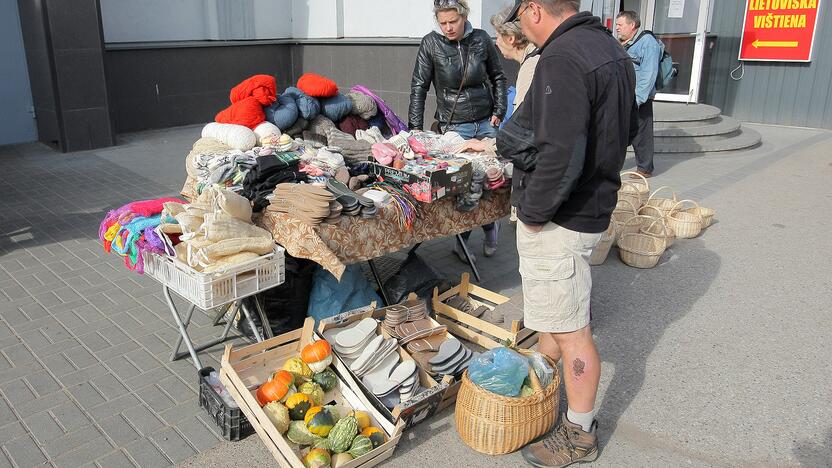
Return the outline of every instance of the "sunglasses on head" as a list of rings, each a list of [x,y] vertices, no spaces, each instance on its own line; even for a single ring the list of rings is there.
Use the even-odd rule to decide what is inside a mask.
[[[459,4],[458,0],[434,0],[434,4],[436,7],[445,6],[455,6]]]

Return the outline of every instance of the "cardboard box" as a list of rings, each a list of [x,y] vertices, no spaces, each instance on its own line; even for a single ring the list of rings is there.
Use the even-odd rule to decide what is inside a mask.
[[[451,195],[455,195],[469,192],[471,184],[473,171],[471,162],[465,162],[458,171],[449,174],[447,170],[439,170],[421,174],[414,174],[376,163],[372,164],[373,173],[382,177],[387,180],[400,184],[416,199],[425,203],[430,203]],[[430,186],[430,192],[413,190],[413,185],[421,185],[426,189]]]
[[[307,317],[303,328],[253,345],[237,348],[231,345],[227,345],[221,361],[220,379],[245,415],[263,442],[270,451],[279,465],[285,468],[304,468],[297,446],[280,434],[263,411],[256,399],[256,389],[269,378],[274,371],[281,369],[286,360],[298,355],[303,347],[314,340],[314,320]],[[368,413],[374,425],[383,430],[387,436],[387,442],[368,453],[343,465],[344,468],[370,467],[377,465],[391,457],[400,438],[402,428],[402,424],[394,424],[376,410],[360,389],[335,366],[332,366],[338,376],[338,386],[325,394],[325,402],[333,401]]]
[[[385,407],[377,397],[365,387],[363,383],[349,368],[333,347],[334,360],[332,364],[340,374],[345,376],[352,386],[361,388],[364,394],[379,413],[383,415],[391,424],[401,425],[402,429],[407,429],[430,417],[441,409],[448,384],[447,380],[439,383],[417,364],[420,383],[427,390],[404,403],[396,406],[392,411]],[[374,303],[369,306],[322,320],[319,324],[318,331],[320,335],[334,328],[342,328],[369,317],[379,320],[384,318],[384,309],[376,309]],[[400,357],[401,361],[412,360],[410,354],[399,345],[397,351]],[[378,322],[376,332],[386,338],[391,338]]]

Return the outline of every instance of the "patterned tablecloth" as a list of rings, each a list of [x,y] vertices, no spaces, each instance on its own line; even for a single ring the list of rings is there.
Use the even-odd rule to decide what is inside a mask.
[[[509,214],[509,189],[503,189],[491,193],[487,198],[483,198],[477,208],[469,212],[460,212],[454,209],[454,196],[429,204],[419,203],[419,215],[410,229],[401,226],[395,209],[389,206],[379,212],[379,216],[373,219],[342,216],[338,224],[322,224],[314,227],[286,214],[266,211],[264,215],[256,220],[258,225],[270,231],[278,243],[283,246],[290,255],[315,261],[339,279],[343,273],[346,265],[376,258],[430,240],[458,234],[502,218]],[[195,196],[194,179],[189,176],[181,192],[188,200]]]

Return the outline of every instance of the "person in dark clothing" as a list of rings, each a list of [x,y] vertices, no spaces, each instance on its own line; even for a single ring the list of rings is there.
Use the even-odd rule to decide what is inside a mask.
[[[435,116],[439,128],[434,125],[433,130],[443,132],[454,131],[467,140],[496,137],[496,130],[507,111],[507,80],[503,71],[497,48],[488,33],[480,29],[474,29],[467,18],[470,11],[467,0],[434,0],[434,13],[442,33],[434,31],[423,37],[418,52],[412,78],[409,111],[409,128],[423,130],[426,96],[432,84],[436,93],[437,107]],[[483,226],[485,232],[484,251],[488,257],[495,254],[500,227],[493,222]],[[465,263],[465,256],[457,245],[454,252]],[[472,232],[468,231],[461,236],[467,241]]]
[[[540,50],[540,57],[529,93],[522,107],[527,105],[537,154],[533,170],[523,174],[519,187],[517,244],[524,296],[524,321],[526,326],[540,333],[539,350],[557,361],[562,358],[568,410],[552,433],[523,449],[523,457],[533,466],[564,466],[580,461],[591,461],[598,457],[595,406],[601,363],[589,326],[591,285],[589,256],[609,224],[620,186],[620,173],[634,129],[635,73],[631,59],[597,18],[586,12],[578,14],[579,0],[517,0],[508,21],[519,21],[523,32]]]

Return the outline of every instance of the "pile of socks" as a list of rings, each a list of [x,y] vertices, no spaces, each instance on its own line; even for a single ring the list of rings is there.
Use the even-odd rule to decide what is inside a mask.
[[[318,225],[323,221],[332,221],[343,213],[344,207],[339,205],[335,200],[335,196],[324,187],[310,184],[293,184],[283,183],[276,186],[273,197],[267,209],[274,212],[283,213],[300,220],[312,226]]]

